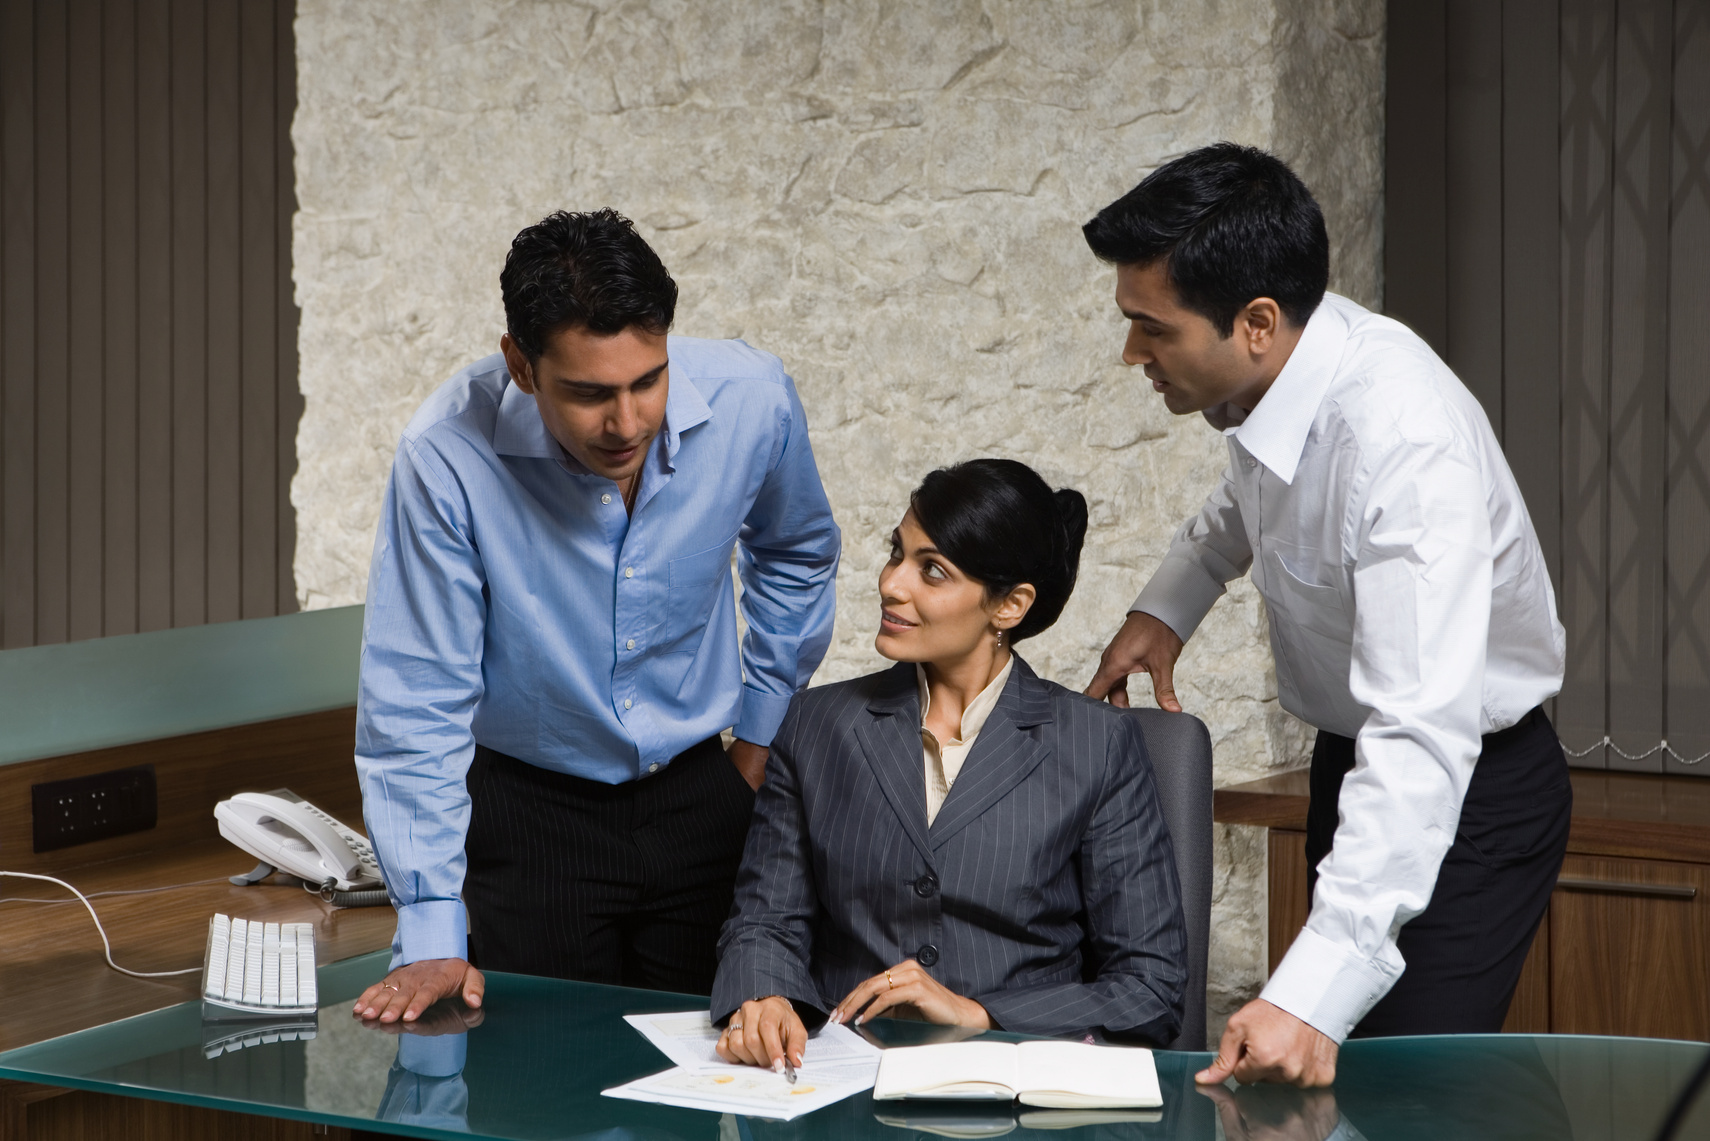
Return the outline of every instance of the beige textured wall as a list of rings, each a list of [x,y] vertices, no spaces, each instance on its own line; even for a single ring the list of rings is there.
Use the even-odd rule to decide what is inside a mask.
[[[800,385],[822,474],[846,540],[835,643],[816,680],[844,679],[880,665],[871,647],[877,570],[909,490],[931,466],[980,454],[1012,455],[1088,495],[1092,522],[1078,591],[1058,626],[1024,648],[1039,672],[1078,688],[1180,520],[1195,509],[1225,464],[1221,438],[1197,418],[1175,420],[1118,356],[1123,327],[1111,301],[1113,274],[1087,253],[1077,226],[1169,156],[1224,137],[1270,147],[1292,160],[1326,205],[1334,247],[1333,285],[1370,304],[1378,290],[1382,56],[1382,0],[893,0],[344,3],[299,0],[296,264],[305,413],[299,433],[297,590],[307,608],[361,601],[377,508],[397,434],[417,404],[459,366],[494,349],[503,323],[496,278],[510,236],[551,209],[613,205],[635,218],[682,286],[677,332],[744,339],[781,356]],[[1180,698],[1212,727],[1221,784],[1301,763],[1310,735],[1277,707],[1260,600],[1243,580],[1193,639],[1180,666]],[[1212,969],[1213,1028],[1263,981],[1263,842],[1257,830],[1221,828]]]

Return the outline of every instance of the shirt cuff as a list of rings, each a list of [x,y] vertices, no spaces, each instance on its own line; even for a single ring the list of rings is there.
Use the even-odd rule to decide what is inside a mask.
[[[742,706],[739,719],[732,732],[736,738],[757,745],[769,747],[789,708],[793,695],[779,695],[763,692],[745,683],[742,690]]]
[[[454,1077],[464,1069],[467,1056],[467,1033],[461,1033],[429,1036],[404,1033],[398,1038],[397,1064],[415,1074],[431,1078],[443,1078]]]
[[[1348,949],[1307,928],[1301,931],[1259,996],[1314,1027],[1340,1044],[1371,1008],[1390,990],[1402,972],[1391,974],[1383,964],[1360,958]]]
[[[447,958],[467,959],[467,917],[462,900],[428,900],[397,908],[397,930],[393,943],[392,969],[418,961]]]
[[[1226,587],[1190,559],[1170,555],[1165,558],[1129,610],[1144,611],[1168,625],[1185,644],[1215,603],[1226,591]]]

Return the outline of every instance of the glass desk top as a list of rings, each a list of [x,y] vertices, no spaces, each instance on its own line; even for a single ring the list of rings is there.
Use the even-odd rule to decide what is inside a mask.
[[[697,1008],[704,998],[501,974],[488,975],[487,1003],[473,1029],[465,1025],[461,1004],[437,1006],[424,1021],[444,1034],[395,1034],[363,1026],[348,1015],[356,994],[385,971],[385,952],[321,967],[319,989],[326,999],[312,1037],[263,1039],[256,1024],[228,1023],[203,1025],[199,1003],[184,1004],[0,1054],[0,1077],[418,1137],[627,1141],[781,1141],[830,1137],[882,1141],[1019,1134],[1112,1141],[1263,1138],[1305,1141],[1514,1138],[1586,1141],[1649,1138],[1710,1045],[1642,1039],[1503,1035],[1358,1041],[1343,1048],[1336,1086],[1322,1092],[1270,1087],[1196,1089],[1191,1077],[1209,1055],[1155,1053],[1165,1104],[1152,1121],[1109,1122],[1041,1132],[1022,1125],[1008,1107],[875,1102],[865,1093],[787,1124],[603,1098],[599,1091],[670,1065],[620,1015]],[[878,1019],[873,1028],[889,1045],[918,1041],[933,1028]],[[1701,1099],[1679,1136],[1710,1139],[1710,1100]]]

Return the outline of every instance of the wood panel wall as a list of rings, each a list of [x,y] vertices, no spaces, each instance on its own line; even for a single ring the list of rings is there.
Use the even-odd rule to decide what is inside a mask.
[[[288,497],[301,406],[296,365],[297,316],[290,283],[290,224],[295,205],[289,125],[295,107],[294,0],[0,0],[0,580],[0,647],[18,647],[295,611],[292,571],[295,523]]]
[[[1480,398],[1503,444],[1545,551],[1568,639],[1568,671],[1553,716],[1569,749],[1591,749],[1578,765],[1710,776],[1710,761],[1684,767],[1656,747],[1665,740],[1687,758],[1710,752],[1710,320],[1710,4],[1703,0],[1390,0],[1385,309],[1420,331]]]

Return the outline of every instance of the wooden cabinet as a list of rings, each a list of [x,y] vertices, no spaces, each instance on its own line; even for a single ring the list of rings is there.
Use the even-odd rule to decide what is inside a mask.
[[[1647,775],[1576,771],[1573,775],[1576,799],[1568,853],[1547,913],[1527,959],[1504,1027],[1505,1031],[1625,1035],[1710,1041],[1710,781]],[[1304,923],[1308,912],[1304,823],[1308,796],[1305,773],[1291,773],[1217,791],[1216,819],[1268,827],[1268,960],[1273,971]]]
[[[1551,1033],[1618,1034],[1669,1038],[1710,1039],[1710,865],[1568,855],[1547,918]]]

